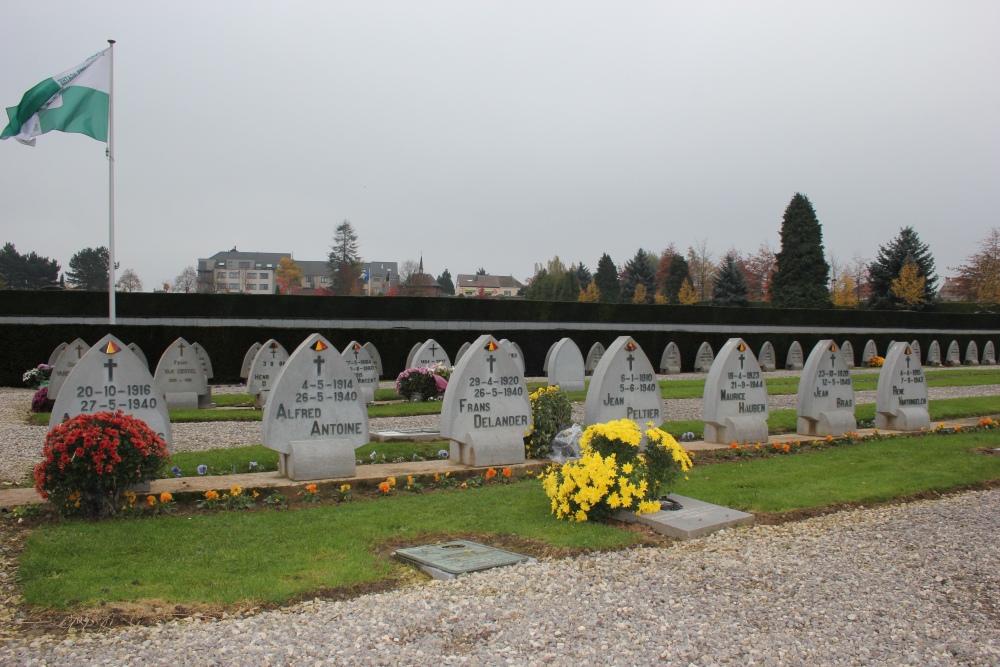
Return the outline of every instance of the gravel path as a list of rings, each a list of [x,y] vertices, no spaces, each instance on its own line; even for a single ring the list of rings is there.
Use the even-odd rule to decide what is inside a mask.
[[[1000,491],[985,491],[929,502],[839,513],[791,524],[734,529],[685,544],[588,556],[478,573],[448,583],[426,582],[399,591],[338,602],[318,601],[247,618],[208,622],[191,619],[148,628],[136,627],[80,637],[10,644],[0,655],[4,665],[548,665],[574,667],[585,665],[1000,665],[1000,540]]]

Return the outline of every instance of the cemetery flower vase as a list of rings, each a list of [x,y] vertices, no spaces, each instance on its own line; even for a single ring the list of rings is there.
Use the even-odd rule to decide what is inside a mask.
[[[409,399],[410,402],[422,402],[426,399],[423,394],[418,392],[414,392],[410,394]]]

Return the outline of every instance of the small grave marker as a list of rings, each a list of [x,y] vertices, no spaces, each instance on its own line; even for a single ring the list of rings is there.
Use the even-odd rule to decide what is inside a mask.
[[[278,370],[265,405],[262,427],[263,445],[279,452],[279,471],[293,480],[300,481],[354,476],[356,469],[355,449],[369,442],[369,424],[363,394],[359,391],[354,372],[334,347],[321,334],[313,333],[298,346]]]
[[[588,375],[592,375],[596,369],[601,359],[605,352],[605,348],[602,343],[596,342],[591,347],[585,359],[585,371]]]
[[[695,360],[694,371],[701,373],[709,373],[715,358],[713,350],[710,344],[707,341],[702,343],[697,352]]]
[[[863,350],[862,361],[862,366],[869,367],[871,366],[870,361],[873,358],[878,356],[877,347],[875,342],[873,339],[869,339],[866,344]]]
[[[913,352],[918,358],[922,358],[922,349],[919,341],[915,339],[915,340],[911,341],[910,345]]]
[[[770,341],[765,341],[762,346],[758,358],[759,364],[763,372],[776,371],[776,353],[772,344]]]
[[[804,364],[803,357],[803,351],[801,345],[798,341],[793,341],[789,348],[786,356],[785,369],[788,370],[802,370]]]
[[[954,340],[950,343],[947,351],[945,363],[949,366],[957,366],[961,365],[961,360],[959,346],[957,340]]]
[[[414,361],[416,353],[420,349],[424,342],[416,342],[411,348],[408,354],[406,364],[406,368],[410,368],[415,367]]]
[[[91,347],[79,338],[70,343],[62,352],[54,363],[50,376],[50,382],[47,394],[50,400],[56,400],[62,386],[75,366]]]
[[[856,365],[853,345],[849,340],[845,340],[842,344],[841,349],[846,364],[849,369],[855,368]]]
[[[207,395],[209,391],[206,377],[200,360],[190,344],[184,338],[177,338],[162,354],[155,370],[154,379],[161,392],[164,394],[169,409],[198,409],[203,401],[201,397]]]
[[[372,403],[374,399],[374,392],[378,387],[379,377],[376,365],[369,355],[367,349],[356,341],[351,341],[343,351],[342,356],[354,374],[360,391],[364,394],[365,403]]]
[[[681,372],[682,362],[679,348],[675,342],[672,341],[667,344],[661,357],[659,368],[660,372],[664,374],[678,374]]]
[[[929,346],[926,359],[926,366],[941,366],[942,364],[940,346],[938,340],[933,340]]]
[[[982,364],[987,365],[996,365],[996,358],[994,342],[990,339],[984,346],[982,358]]]
[[[58,359],[59,355],[70,345],[66,342],[62,342],[53,350],[49,357],[47,361],[47,366],[53,367]]]
[[[769,415],[766,385],[758,363],[752,352],[742,339],[732,338],[723,347],[708,373],[703,396],[703,415],[706,443],[736,443],[766,442],[768,438],[768,429],[766,421]]]
[[[633,512],[621,511],[614,518],[629,523],[639,523],[647,526],[657,532],[681,540],[691,540],[717,531],[727,527],[752,524],[755,519],[754,515],[733,509],[670,493],[668,499],[680,504],[682,509],[675,511],[661,510],[651,514],[637,515]]]
[[[136,343],[133,342],[128,345],[128,349],[132,351],[140,360],[147,371],[149,370],[148,361],[146,356],[142,350]]]
[[[585,376],[583,356],[579,348],[572,339],[566,337],[557,342],[550,350],[550,355],[547,362],[547,372],[548,387],[557,385],[564,391],[583,391],[585,387]]]
[[[879,374],[876,399],[876,428],[892,430],[914,431],[931,426],[928,411],[928,391],[919,357],[915,355],[909,345],[901,342],[893,345],[887,353],[885,362]]]
[[[441,346],[434,339],[429,339],[418,348],[415,353],[412,360],[412,367],[431,367],[440,364],[447,366],[451,366],[451,362],[447,354]]]
[[[977,343],[972,339],[968,344],[966,350],[964,364],[969,365],[978,366],[980,363]]]
[[[837,437],[858,428],[854,413],[854,393],[851,375],[841,351],[833,340],[820,340],[814,347],[804,365],[798,388],[797,405],[798,413],[797,432],[804,435]]]
[[[469,348],[455,367],[443,397],[440,421],[442,436],[451,440],[450,453],[451,460],[465,465],[481,467],[524,463],[525,458],[523,438],[532,425],[532,411],[523,375],[515,362],[491,335],[481,335]]]
[[[382,377],[384,373],[380,354],[375,346],[370,342],[366,342],[363,346],[376,366],[378,377]]]
[[[535,563],[535,559],[530,557],[476,543],[463,540],[457,540],[444,543],[399,549],[393,553],[399,559],[416,564],[421,569],[436,579],[445,580],[454,579],[461,574],[524,563]]]
[[[459,349],[455,359],[455,363],[456,365],[461,358],[467,351],[472,344],[466,340]]]
[[[523,357],[518,346],[507,339],[501,339],[499,343],[516,363],[522,375],[524,374],[525,368]]]
[[[587,392],[584,423],[589,425],[624,419],[633,420],[644,430],[646,422],[652,422],[659,427],[663,422],[663,402],[658,381],[654,369],[639,345],[629,336],[619,336],[607,349],[595,371]]]
[[[216,407],[211,398],[211,384],[207,382],[214,377],[214,372],[209,355],[199,343],[192,343],[192,348],[200,363],[206,379],[206,393],[199,396],[199,400],[198,405],[199,409],[207,409]]]
[[[543,364],[543,373],[548,373],[548,368],[549,360],[553,350],[560,341],[556,341],[556,342],[549,346]]]
[[[245,354],[241,364],[240,378],[247,380],[249,379],[254,358],[262,345],[260,342],[255,342],[247,351]]]
[[[274,339],[269,339],[261,347],[256,354],[252,363],[248,386],[249,393],[254,396],[254,404],[257,409],[261,409],[266,403],[271,390],[278,374],[289,358],[288,353],[284,347]]]

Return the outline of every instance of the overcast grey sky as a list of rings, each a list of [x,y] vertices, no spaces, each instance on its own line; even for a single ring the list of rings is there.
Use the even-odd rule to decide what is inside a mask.
[[[751,252],[765,239],[777,248],[782,212],[796,190],[809,196],[823,225],[826,248],[845,260],[857,251],[870,258],[906,224],[915,227],[947,275],[1000,220],[1000,86],[998,82],[1000,2],[410,2],[4,2],[0,34],[0,106],[14,106],[28,88],[118,41],[115,53],[116,222],[117,260],[138,272],[147,290],[219,250],[293,252],[297,259],[325,259],[336,223],[351,219],[365,260],[401,261],[423,255],[427,272],[512,274],[522,280],[553,255],[594,268],[603,251],[620,264],[641,247],[659,251],[672,241],[682,249],[705,237],[717,257],[732,245]],[[82,135],[51,132],[32,149],[9,141],[0,144],[0,240],[67,263],[77,249],[107,244],[107,169],[103,145]]]

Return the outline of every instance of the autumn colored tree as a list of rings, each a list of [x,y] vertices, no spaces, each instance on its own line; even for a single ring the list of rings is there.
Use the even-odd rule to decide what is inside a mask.
[[[957,276],[956,280],[960,291],[967,300],[980,302],[985,306],[1000,304],[1000,228],[994,227],[980,243],[980,250],[966,258],[965,263],[955,269]]]
[[[693,288],[690,280],[686,278],[683,282],[678,294],[678,300],[681,305],[693,305],[699,300],[697,292]]]
[[[600,301],[600,293],[595,282],[592,281],[588,284],[587,288],[581,291],[578,298],[578,301],[586,303],[596,303]]]
[[[880,248],[877,257],[869,266],[869,281],[871,289],[869,307],[879,309],[890,309],[905,305],[893,292],[893,282],[899,277],[904,266],[911,262],[916,265],[918,275],[925,278],[923,297],[919,302],[908,307],[920,310],[927,308],[933,301],[936,294],[937,277],[935,273],[935,262],[927,244],[922,243],[913,227],[903,227],[896,238]]]
[[[901,270],[899,277],[892,281],[892,294],[903,304],[908,307],[913,307],[922,301],[925,289],[926,277],[919,275],[919,269],[914,261],[908,261]]]
[[[663,287],[666,280],[670,273],[671,264],[674,258],[680,254],[674,243],[670,243],[666,249],[660,254],[656,275],[655,291],[658,293],[663,293]],[[679,288],[680,282],[677,283]]]
[[[769,291],[771,286],[773,272],[776,266],[776,256],[773,248],[766,241],[761,244],[756,252],[744,258],[737,258],[737,263],[742,271],[747,284],[747,297],[749,301],[770,301]]]
[[[291,294],[293,287],[300,287],[302,276],[301,268],[290,258],[286,257],[282,257],[275,271],[275,279],[281,294]]]
[[[712,283],[716,268],[714,262],[712,253],[708,250],[708,238],[697,241],[695,245],[688,248],[687,255],[687,260],[689,268],[689,278],[693,289],[697,294],[699,300],[705,300],[711,295]]]
[[[632,302],[636,304],[643,304],[647,303],[647,293],[646,286],[640,282],[635,287]]]
[[[845,270],[836,279],[831,298],[834,306],[842,308],[857,308],[859,301],[854,281],[851,276],[849,271]]]

